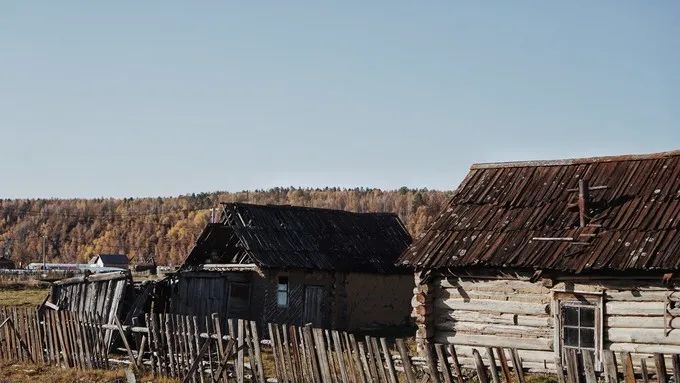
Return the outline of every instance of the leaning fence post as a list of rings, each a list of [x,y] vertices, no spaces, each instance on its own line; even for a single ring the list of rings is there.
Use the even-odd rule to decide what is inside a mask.
[[[636,383],[635,379],[633,363],[631,353],[627,352],[623,354],[623,359],[622,357],[624,369],[624,379],[626,383]]]
[[[610,350],[603,350],[603,365],[605,374],[605,378],[607,383],[618,383],[619,381],[618,376],[618,372],[615,353]]]
[[[127,338],[122,326],[117,316],[114,316],[115,323],[118,329],[125,347],[129,358],[131,363],[133,367],[136,371],[137,367],[136,360],[133,355]]]
[[[442,372],[445,383],[453,383],[449,366],[448,365],[442,344],[435,344],[434,346],[437,357],[442,370]]]
[[[584,350],[581,353],[586,381],[586,383],[597,383],[597,379],[595,374],[594,365],[594,354],[588,351]]]
[[[500,379],[498,370],[496,365],[496,361],[491,347],[486,347],[485,349],[487,353],[488,356],[491,375],[494,383],[500,383]]]
[[[666,383],[667,381],[667,376],[664,355],[659,353],[655,353],[654,355],[654,359],[657,375],[658,383]]]
[[[525,383],[525,379],[522,364],[522,362],[516,349],[513,348],[511,351],[512,357],[513,366],[517,375],[518,381],[520,383]]]
[[[644,383],[648,383],[649,381],[648,377],[649,377],[647,366],[645,358],[641,358],[640,361],[640,365],[642,381]]]
[[[416,379],[413,370],[409,355],[406,347],[404,343],[403,339],[395,339],[401,357],[402,363],[407,380],[408,383],[416,383]]]
[[[487,376],[485,367],[482,360],[481,356],[477,350],[478,349],[473,349],[473,353],[474,361],[477,372],[478,378],[480,383],[489,383],[488,376]]]

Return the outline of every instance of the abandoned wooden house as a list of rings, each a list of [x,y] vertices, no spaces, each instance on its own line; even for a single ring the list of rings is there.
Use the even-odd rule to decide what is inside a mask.
[[[413,285],[413,276],[410,270],[395,267],[396,260],[411,242],[410,236],[397,216],[389,213],[359,213],[306,207],[224,203],[221,222],[208,224],[178,273],[167,280],[168,290],[155,306],[153,310],[203,316],[216,313],[224,317],[256,320],[262,322],[305,324],[336,328],[361,328],[377,325],[400,325],[408,323]]]
[[[680,150],[658,154],[473,165],[445,208],[429,228],[401,257],[399,263],[416,269],[416,288],[412,304],[418,327],[417,336],[421,348],[432,342],[462,345],[516,347],[526,365],[539,369],[552,369],[566,349],[593,351],[599,366],[605,350],[641,353],[680,353],[680,291],[677,287],[680,275]],[[469,353],[469,347],[458,347],[459,355]]]

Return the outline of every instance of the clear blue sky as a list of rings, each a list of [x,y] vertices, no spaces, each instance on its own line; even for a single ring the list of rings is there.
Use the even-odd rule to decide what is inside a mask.
[[[680,1],[564,1],[443,2],[242,2],[178,2],[164,1],[66,2],[17,1],[0,2],[0,197],[163,196],[205,191],[265,188],[274,186],[415,187],[453,189],[473,162],[558,158],[660,151],[680,148]]]

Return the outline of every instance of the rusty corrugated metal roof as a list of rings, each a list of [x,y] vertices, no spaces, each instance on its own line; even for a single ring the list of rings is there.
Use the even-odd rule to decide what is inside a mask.
[[[413,243],[400,259],[400,263],[423,269],[476,266],[523,268],[579,272],[593,270],[679,270],[680,264],[680,150],[654,154],[547,161],[536,161],[473,165],[447,206],[424,234]],[[579,179],[587,180],[591,188],[586,227],[579,227],[579,210],[567,205],[576,198]],[[539,240],[535,238],[569,238],[573,240]],[[607,186],[598,190],[594,186]]]

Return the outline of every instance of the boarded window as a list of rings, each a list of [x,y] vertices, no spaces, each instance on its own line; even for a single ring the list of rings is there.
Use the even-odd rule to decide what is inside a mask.
[[[288,277],[284,276],[279,276],[278,280],[277,291],[277,305],[282,308],[288,307],[289,296],[289,290]]]
[[[230,282],[229,285],[228,312],[228,316],[232,318],[247,318],[250,304],[250,283]]]

